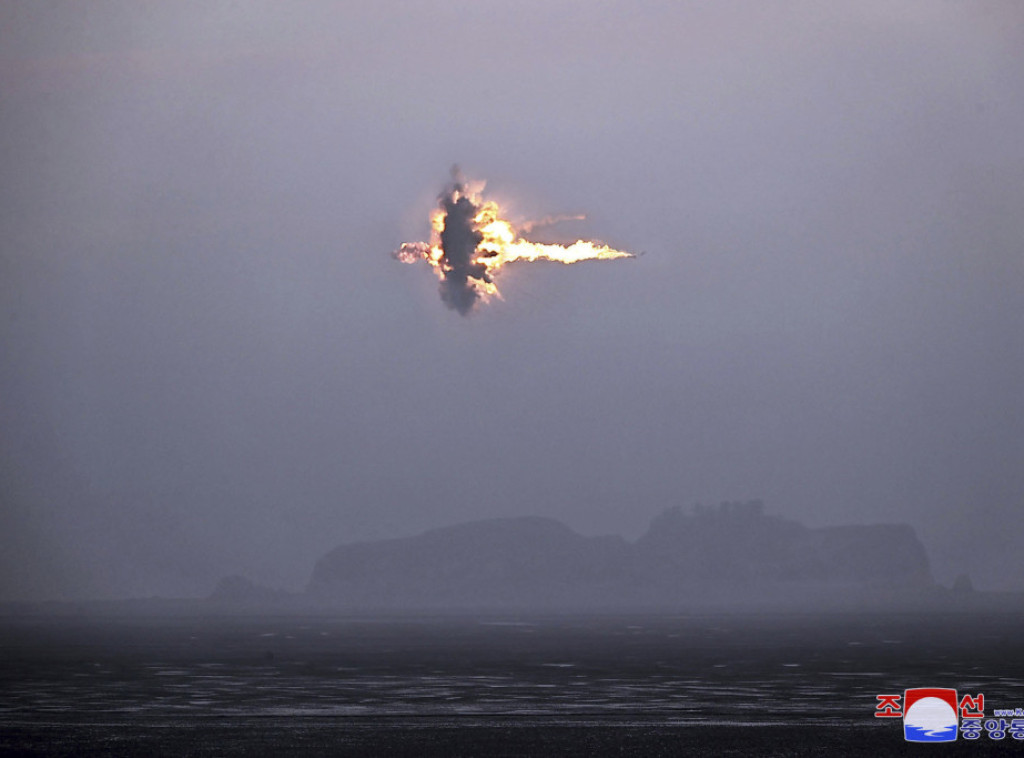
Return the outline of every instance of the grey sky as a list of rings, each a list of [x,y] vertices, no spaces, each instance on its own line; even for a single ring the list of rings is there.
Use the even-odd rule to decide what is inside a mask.
[[[904,520],[918,528],[941,580],[968,569],[979,587],[1024,587],[1024,217],[1024,12],[1017,2],[598,3],[545,2],[0,4],[0,595],[7,597],[206,593],[223,574],[242,573],[269,584],[300,587],[317,556],[345,540],[410,534],[432,526],[490,516],[549,514],[583,533],[639,534],[653,515],[674,504],[763,497],[770,511],[815,525]],[[429,213],[454,161],[521,217],[583,212],[589,216],[543,233],[596,238],[646,256],[612,264],[510,266],[500,281],[504,298],[463,318],[440,303],[434,276],[388,255],[403,241],[427,238]]]

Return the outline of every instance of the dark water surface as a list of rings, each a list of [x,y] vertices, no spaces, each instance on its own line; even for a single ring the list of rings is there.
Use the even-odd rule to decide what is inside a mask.
[[[23,617],[0,620],[0,751],[5,754],[212,755],[236,754],[411,755],[874,755],[963,752],[977,755],[1020,751],[1024,741],[982,739],[950,745],[905,744],[900,719],[874,719],[875,695],[917,687],[948,687],[985,696],[986,709],[1024,707],[1024,621],[1019,614],[978,615],[849,614],[756,616],[708,615],[662,617],[429,617],[407,618],[300,617]]]

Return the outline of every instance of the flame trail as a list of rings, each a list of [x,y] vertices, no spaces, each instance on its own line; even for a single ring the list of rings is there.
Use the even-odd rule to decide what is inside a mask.
[[[501,297],[493,277],[505,264],[515,261],[552,261],[570,264],[588,260],[606,260],[636,257],[632,253],[616,250],[603,244],[581,240],[569,245],[534,243],[523,238],[519,233],[537,227],[583,216],[551,217],[517,227],[501,216],[501,208],[493,201],[484,201],[481,196],[483,183],[469,184],[453,168],[453,183],[439,196],[439,207],[432,213],[432,236],[430,242],[405,243],[392,255],[402,262],[411,263],[424,260],[434,269],[440,280],[440,296],[447,305],[465,316],[479,300],[487,301],[492,296]]]

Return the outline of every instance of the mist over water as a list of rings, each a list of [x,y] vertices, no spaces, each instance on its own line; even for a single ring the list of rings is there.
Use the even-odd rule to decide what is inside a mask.
[[[258,1],[243,12],[221,3],[153,8],[115,0],[93,14],[68,6],[20,5],[0,22],[0,215],[0,429],[0,597],[12,599],[206,595],[225,574],[293,590],[305,585],[315,559],[344,542],[402,536],[480,518],[543,515],[588,535],[637,536],[669,506],[762,498],[773,511],[811,526],[906,522],[917,530],[944,584],[966,571],[979,589],[1021,589],[1024,499],[1021,221],[1022,19],[1015,2],[831,6],[641,2],[617,7],[532,0],[525,5],[301,3],[296,10]],[[437,305],[436,280],[387,256],[405,240],[427,239],[438,187],[456,160],[517,218],[587,214],[536,234],[550,243],[592,238],[646,255],[627,264],[510,267],[501,280],[504,298],[466,318]],[[441,65],[445,51],[458,51],[455,70]]]

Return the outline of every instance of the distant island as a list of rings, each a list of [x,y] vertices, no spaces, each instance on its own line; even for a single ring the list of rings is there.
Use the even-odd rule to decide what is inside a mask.
[[[429,530],[417,536],[342,544],[318,559],[306,587],[297,592],[264,587],[238,574],[221,579],[212,593],[203,598],[138,598],[0,603],[0,614],[108,615],[391,614],[606,614],[736,612],[978,612],[1024,610],[1024,593],[978,591],[964,573],[949,588],[934,582],[926,549],[908,524],[851,525],[814,528],[768,513],[760,500],[668,509],[653,519],[646,533],[633,542],[618,536],[582,536],[555,519],[536,516],[482,520]]]
[[[497,610],[520,609],[581,610],[702,607],[905,602],[907,598],[935,589],[926,551],[909,524],[858,525],[814,528],[766,513],[761,500],[695,507],[690,513],[673,507],[654,519],[647,532],[633,543],[618,536],[585,537],[549,517],[528,517],[484,520],[435,529],[413,537],[351,543],[336,548],[317,561],[303,598],[314,605],[342,609]],[[245,591],[257,597],[261,591],[251,586]]]

